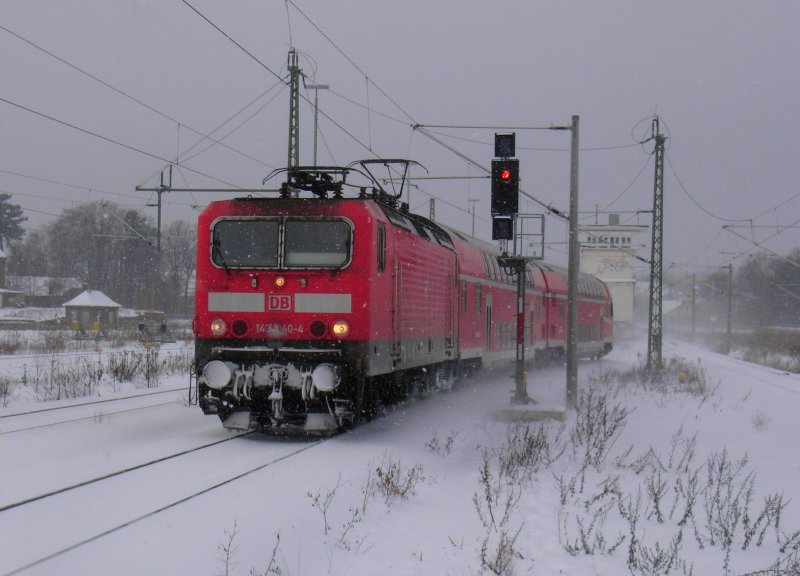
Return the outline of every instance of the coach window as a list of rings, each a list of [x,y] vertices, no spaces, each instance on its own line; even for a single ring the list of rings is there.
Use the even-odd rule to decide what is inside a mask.
[[[279,221],[275,220],[249,219],[245,220],[221,220],[214,225],[212,233],[212,245],[211,258],[213,263],[224,268],[233,267],[276,267],[278,263],[278,251]]]
[[[284,234],[284,266],[289,267],[340,267],[346,264],[349,259],[352,233],[350,225],[342,220],[286,220]]]
[[[377,263],[379,272],[383,272],[385,269],[386,236],[386,230],[385,225],[379,224],[378,228],[377,251]]]

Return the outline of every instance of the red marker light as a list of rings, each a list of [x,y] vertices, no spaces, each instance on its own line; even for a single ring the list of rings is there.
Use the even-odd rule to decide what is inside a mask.
[[[508,181],[511,179],[512,175],[511,171],[507,169],[503,169],[505,170],[501,170],[499,174],[499,178],[503,181]]]

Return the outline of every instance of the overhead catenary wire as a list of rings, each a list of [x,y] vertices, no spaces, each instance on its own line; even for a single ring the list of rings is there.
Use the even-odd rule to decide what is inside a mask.
[[[281,86],[281,89],[251,114],[239,123],[217,139],[211,138],[202,138],[200,139],[177,156],[177,163],[187,162],[197,157],[216,145],[219,142],[223,141],[241,128],[261,112],[281,94],[285,84],[278,82],[257,96],[236,112],[228,117],[208,134],[214,134],[239,115],[278,86]],[[190,155],[193,150],[201,145],[207,139],[212,140],[208,145],[195,153]],[[163,169],[149,175],[140,185],[151,180],[159,175]],[[275,167],[260,160],[256,160],[262,165],[273,170]]]
[[[278,79],[285,82],[281,77],[227,33],[201,12],[193,6],[186,0],[180,0],[195,12],[199,16],[221,34],[261,66],[267,70]],[[350,138],[376,158],[381,158],[371,148],[333,118],[321,108],[318,108],[319,114],[323,116]],[[312,101],[304,94],[299,95],[308,105],[313,105]],[[290,2],[293,6],[295,4]]]
[[[667,163],[670,167],[672,173],[680,187],[692,203],[705,214],[717,220],[731,222],[745,222],[749,220],[749,218],[728,218],[715,214],[700,204],[692,195],[684,185],[677,173],[670,159],[670,157],[665,155]]]
[[[292,0],[285,0],[297,10],[299,14],[315,28],[319,34],[356,69],[364,78],[369,78],[369,75],[358,66],[343,50],[302,11]],[[414,118],[404,109],[388,94],[377,84],[373,80],[372,84],[381,94],[412,122],[415,122]]]
[[[415,124],[414,129],[452,152],[461,158],[482,171],[487,174],[491,174],[491,170],[472,158],[443,142],[434,135],[430,133],[423,127]],[[564,220],[569,219],[561,211],[555,208],[550,204],[544,202],[536,198],[520,188],[519,193],[530,200],[544,208],[553,214]]]
[[[291,0],[287,0],[323,37],[364,77],[368,88],[370,83],[390,102],[412,122],[412,132],[418,130],[429,138],[485,172],[490,173],[487,169],[461,152],[442,142],[419,126],[418,122],[384,90],[377,84],[371,80],[368,74],[362,69],[306,14]],[[537,199],[525,191],[519,190],[522,195],[545,208],[551,213],[565,220],[568,218],[559,210]],[[368,146],[358,142],[372,153],[371,141]],[[330,120],[330,116],[320,109],[320,113]],[[461,207],[456,207],[469,215],[469,211]],[[435,194],[427,193],[431,196],[440,200],[442,199]],[[371,107],[368,102],[367,109],[369,115]],[[551,125],[548,129],[555,129]]]
[[[210,135],[188,125],[161,111],[141,100],[107,82],[93,74],[22,36],[0,24],[0,29],[74,70],[109,89],[121,96],[141,106],[159,116],[175,124],[180,128],[181,125],[188,130],[202,137],[203,140],[211,139],[218,145],[222,146],[231,151],[270,168],[272,168],[259,159],[226,144],[219,140],[215,140]]]
[[[649,155],[639,171],[631,182],[609,203],[598,211],[603,212],[609,209],[613,205],[629,190],[630,190],[650,163],[651,157]]]
[[[408,122],[380,111],[373,108],[369,108],[368,106],[350,98],[329,87],[327,92],[355,106],[366,110],[370,109],[371,113],[404,126],[408,126]]]
[[[641,142],[636,142],[629,144],[583,147],[579,148],[580,152],[603,151],[632,148],[641,146]],[[487,141],[468,138],[446,133],[439,130],[429,130],[433,133],[448,138],[488,147],[493,147],[495,143]],[[514,147],[519,150],[550,152],[571,152],[571,148],[534,147],[528,146],[523,146],[518,144]],[[443,127],[463,128],[465,126],[452,125]],[[482,127],[485,129],[503,129],[498,127]],[[507,128],[508,130],[517,129],[524,129],[526,128],[513,127],[515,128]],[[545,129],[540,127],[526,129]],[[429,129],[432,125],[425,125]]]
[[[171,161],[163,157],[158,155],[108,137],[59,119],[2,97],[0,97],[0,101],[27,112],[91,136],[123,148],[160,161],[170,165]],[[222,183],[234,188],[240,188],[231,183],[196,169],[184,166],[187,170],[204,177]]]
[[[102,189],[69,183],[62,181],[40,177],[4,169],[0,169],[0,173],[8,174],[18,177],[71,188],[88,192],[90,195],[95,192],[101,194],[141,200],[141,196],[139,195],[114,192]],[[192,206],[192,204],[173,200],[166,200],[164,203],[187,206]],[[18,195],[37,196],[34,194],[23,194],[19,192],[14,192],[13,195]]]
[[[186,0],[181,0],[184,4],[215,29],[259,65],[277,79],[283,82],[287,82],[283,78],[242,45],[226,32],[218,26],[211,20]]]

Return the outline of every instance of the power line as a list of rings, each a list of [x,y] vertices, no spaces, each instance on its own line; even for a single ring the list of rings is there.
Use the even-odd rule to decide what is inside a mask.
[[[18,172],[0,169],[0,173],[3,173],[15,176],[42,182],[73,188],[91,193],[94,192],[131,198],[135,198],[140,199],[140,196],[136,196],[131,194],[118,193],[90,187],[68,183],[61,181],[40,177],[30,175]],[[15,192],[14,194],[19,194]]]
[[[60,62],[120,95],[130,100],[180,127],[181,126],[202,137],[202,141],[208,139],[213,140],[215,144],[220,145],[233,152],[270,168],[273,168],[260,160],[228,145],[219,140],[214,140],[211,136],[180,122],[176,119],[139,99],[116,87],[63,58],[16,33],[5,27],[0,24],[0,29]]]
[[[185,4],[210,25],[260,65],[281,81],[285,82],[280,76],[268,67],[260,60],[207,17],[194,7],[186,0],[180,0]],[[338,122],[335,120],[321,108],[318,108],[319,114],[326,118],[339,129],[376,158],[381,157],[373,151],[370,146],[364,143]],[[298,94],[309,104],[312,104],[308,97],[302,94]]]
[[[476,161],[472,159],[463,153],[443,142],[428,132],[425,128],[415,125],[413,128],[429,138],[452,152],[458,156],[482,171],[487,174],[491,174],[490,170]],[[563,212],[544,202],[536,198],[520,188],[519,193],[535,203],[546,209],[555,215],[567,221],[567,218]]]
[[[258,58],[224,31],[201,12],[193,6],[186,0],[180,0],[189,8],[231,42],[258,64],[277,79],[285,83],[284,79],[265,64]]]
[[[402,120],[385,113],[372,109],[367,106],[348,97],[328,87],[327,92],[353,105],[363,109],[368,110],[377,115],[392,121],[406,126],[408,125],[407,121]]]
[[[470,143],[489,147],[493,147],[495,143],[487,141],[458,136],[435,130],[429,130],[433,133],[445,137]],[[604,151],[609,150],[624,149],[641,146],[642,142],[635,142],[631,144],[590,147],[581,147],[579,152]],[[520,150],[550,152],[571,152],[571,148],[532,147],[526,146],[516,145],[516,149]],[[431,125],[425,125],[427,129]],[[457,126],[461,128],[464,126]]]
[[[761,243],[756,242],[732,230],[728,226],[723,226],[723,230],[724,230],[750,243],[782,260],[787,262],[795,267],[800,268],[800,263],[794,261],[770,249],[763,246],[763,242],[766,242],[766,240]]]
[[[25,111],[94,137],[107,142],[169,164],[172,162],[160,156],[96,133],[78,126],[56,118],[4,98],[0,96],[0,101]],[[197,174],[210,179],[227,185],[236,188],[237,186],[198,170],[184,166],[187,169]]]
[[[288,4],[291,4],[321,35],[360,73],[377,88],[380,93],[411,121],[415,122],[414,118],[407,112],[377,84],[369,79],[369,76],[324,32],[291,0],[287,0]]]
[[[751,220],[757,219],[776,210],[780,207],[786,204],[799,197],[800,197],[800,191],[787,199],[772,207],[767,210],[752,217]]]
[[[363,70],[309,17],[291,0],[285,0],[291,4],[348,62],[366,79],[367,87],[371,83],[378,91],[413,123],[412,130],[417,130],[418,127],[420,132],[463,159],[488,173],[487,169],[469,158],[467,156],[435,138],[423,128],[419,128],[418,124],[412,116],[404,109],[385,91],[376,83],[370,79],[369,75]],[[531,200],[547,209],[552,213],[563,218],[563,214],[559,210],[545,204],[524,191],[520,190],[522,194]],[[354,139],[371,153],[375,155],[370,146],[364,144],[351,135]],[[443,202],[448,202],[433,194],[425,192],[427,194]],[[320,110],[323,115],[330,120],[332,120],[324,111]],[[457,208],[469,214],[469,212],[458,206]],[[368,104],[367,108],[368,112],[372,109]],[[308,102],[308,98],[303,97]],[[340,125],[340,129],[344,129]]]
[[[190,161],[213,147],[218,143],[226,139],[251,120],[273,102],[282,91],[282,90],[274,95],[250,115],[218,139],[208,138],[213,142],[204,148],[193,154],[189,155],[190,152],[202,144],[207,138],[201,138],[177,157],[177,163]],[[214,134],[229,122],[260,99],[265,96],[277,86],[286,87],[281,83],[276,83],[253,99],[242,108],[227,118],[209,133]],[[140,186],[158,176],[163,170],[163,168],[151,174],[140,184]],[[275,169],[275,167],[258,159],[253,159],[270,169]]]
[[[599,211],[604,212],[619,200],[627,191],[631,189],[636,182],[649,164],[651,156],[648,156],[645,162],[639,171],[631,182],[608,204]]]
[[[674,168],[668,155],[667,157],[667,162],[669,165],[673,175],[681,188],[693,204],[699,209],[707,215],[717,220],[731,222],[739,222],[748,221],[749,219],[726,218],[713,213],[701,205],[689,192],[681,181]]]

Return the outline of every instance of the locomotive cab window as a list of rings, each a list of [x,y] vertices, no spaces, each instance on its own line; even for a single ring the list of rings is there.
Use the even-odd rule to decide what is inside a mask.
[[[212,233],[211,260],[217,266],[225,268],[339,268],[349,263],[352,241],[352,227],[346,220],[311,220],[289,219],[282,221],[278,219],[244,218],[237,219],[222,219],[213,224]]]
[[[289,267],[340,267],[346,264],[349,259],[351,239],[351,229],[348,223],[342,220],[319,221],[311,220],[287,220],[285,224],[284,251],[284,266]]]
[[[277,267],[278,260],[279,220],[223,220],[216,223],[213,230],[211,259],[217,265],[223,267]]]

